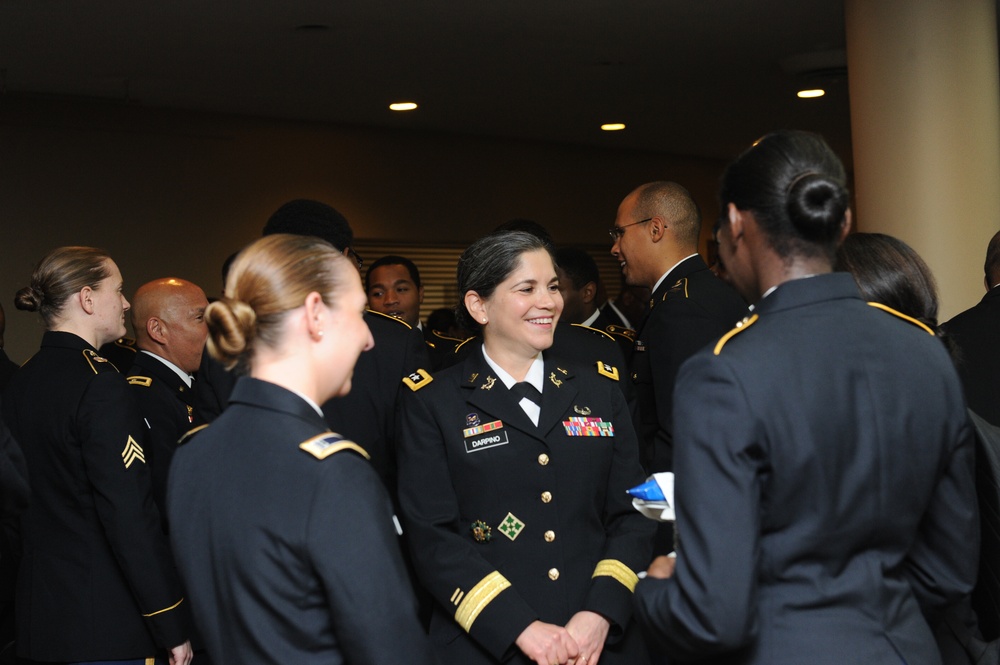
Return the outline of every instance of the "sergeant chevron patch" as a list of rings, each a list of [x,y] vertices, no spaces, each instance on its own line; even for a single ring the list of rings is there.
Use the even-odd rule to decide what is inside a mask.
[[[144,452],[141,446],[136,442],[132,436],[129,436],[126,445],[121,454],[126,470],[137,460],[145,464]]]

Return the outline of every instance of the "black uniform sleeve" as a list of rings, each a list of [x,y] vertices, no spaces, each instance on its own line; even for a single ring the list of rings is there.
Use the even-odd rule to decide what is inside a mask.
[[[917,598],[926,614],[933,615],[971,591],[977,576],[979,550],[967,544],[980,542],[974,463],[975,432],[967,419],[954,440],[955,444],[942,459],[942,472],[920,526],[919,537],[906,558],[905,574]]]
[[[698,356],[685,365],[685,377],[698,377],[684,382],[674,410],[700,414],[683,419],[683,447],[677,451],[675,470],[676,524],[679,537],[676,574],[671,579],[646,579],[639,582],[635,592],[635,612],[649,642],[676,658],[706,657],[743,646],[756,634],[757,560],[759,549],[762,456],[757,449],[756,419],[736,379],[721,362],[710,362]]]
[[[673,415],[674,389],[680,366],[699,350],[726,332],[731,327],[710,316],[690,299],[669,298],[656,306],[665,310],[650,318],[652,329],[649,333],[643,332],[651,341],[648,351],[652,373],[656,407],[656,419],[658,426],[654,442],[656,462],[654,470],[670,470],[673,453]],[[666,457],[662,458],[662,452],[666,452]]]
[[[341,452],[323,463],[331,466],[315,496],[311,508],[307,538],[312,562],[326,590],[338,642],[347,662],[393,665],[429,665],[435,661],[428,639],[417,618],[416,603],[399,551],[399,543],[392,521],[391,505],[378,477],[368,462],[351,452]]]
[[[650,559],[656,523],[637,513],[626,490],[641,483],[644,478],[638,458],[638,442],[624,398],[618,389],[611,389],[610,396],[614,409],[613,421],[615,429],[613,458],[608,477],[604,515],[607,536],[603,554],[594,571],[592,583],[583,608],[601,614],[613,624],[608,638],[611,643],[621,638],[632,616],[633,592],[638,581],[636,571],[644,570]]]
[[[21,449],[3,420],[0,418],[0,519],[4,519],[18,515],[28,505],[29,495],[29,490],[27,466]]]
[[[160,516],[151,496],[151,480],[143,446],[143,424],[124,378],[116,372],[102,372],[93,377],[81,401],[78,422],[85,471],[93,489],[97,513],[113,551],[156,643],[163,648],[173,648],[189,638],[190,620],[168,544],[161,527]]]
[[[400,500],[415,567],[424,585],[431,595],[463,629],[496,659],[503,660],[516,650],[515,640],[538,616],[497,569],[475,550],[470,539],[460,535],[460,511],[449,473],[443,433],[418,392],[403,391],[402,396],[400,463]]]

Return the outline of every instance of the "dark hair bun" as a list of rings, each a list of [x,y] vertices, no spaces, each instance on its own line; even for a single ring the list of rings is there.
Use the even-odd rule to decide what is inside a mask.
[[[256,313],[247,303],[235,299],[223,298],[209,304],[205,311],[205,319],[209,332],[207,343],[209,353],[217,360],[230,370],[248,349],[255,334],[257,320]]]
[[[788,186],[786,209],[790,220],[803,239],[815,242],[826,242],[836,238],[839,233],[849,204],[848,193],[840,183],[826,176],[816,173],[799,174]]]
[[[14,303],[16,308],[20,310],[34,312],[39,311],[42,303],[42,295],[32,287],[30,286],[21,289],[16,293]]]

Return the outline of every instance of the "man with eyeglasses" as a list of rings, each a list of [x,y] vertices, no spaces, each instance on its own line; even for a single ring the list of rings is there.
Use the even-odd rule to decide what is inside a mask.
[[[646,318],[639,325],[630,365],[640,407],[642,459],[648,472],[672,471],[673,444],[672,433],[672,410],[674,383],[680,366],[687,358],[731,329],[746,315],[747,306],[735,290],[715,276],[698,253],[701,225],[700,213],[688,190],[674,182],[651,182],[634,189],[620,204],[615,222],[610,232],[613,243],[611,253],[619,262],[627,284],[648,287],[652,293]],[[662,545],[669,551],[669,540]]]

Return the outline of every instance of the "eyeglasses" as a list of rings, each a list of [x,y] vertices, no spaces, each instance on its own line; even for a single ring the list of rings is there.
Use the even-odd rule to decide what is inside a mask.
[[[348,255],[353,258],[356,264],[359,271],[363,269],[364,263],[362,258],[352,247],[348,247],[347,250]]]
[[[623,235],[626,228],[653,220],[653,218],[651,217],[629,224],[622,226],[615,226],[609,229],[609,234],[613,242],[613,243],[618,242]]]

